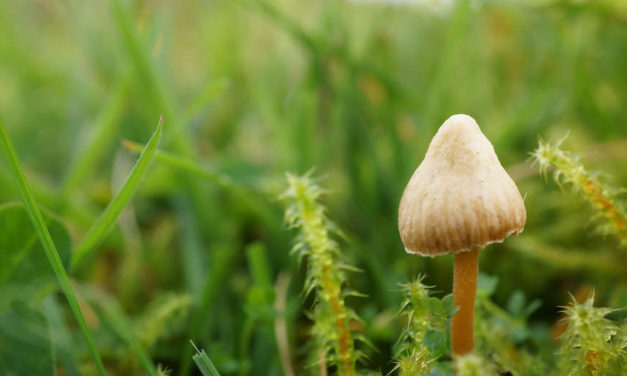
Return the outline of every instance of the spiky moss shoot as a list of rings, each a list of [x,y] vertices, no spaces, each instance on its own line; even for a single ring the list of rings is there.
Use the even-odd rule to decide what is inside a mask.
[[[602,232],[615,234],[623,246],[627,246],[627,217],[625,204],[617,199],[618,190],[612,188],[600,182],[595,173],[587,171],[581,162],[580,156],[571,153],[560,148],[564,138],[555,143],[551,143],[540,139],[538,148],[531,154],[538,164],[542,173],[545,175],[550,166],[555,168],[553,175],[556,182],[561,186],[566,183],[571,184],[572,188],[591,204],[601,218],[605,219],[606,224],[601,227]]]
[[[453,368],[455,376],[494,376],[498,374],[493,364],[475,353],[466,353],[468,354],[459,355],[454,358]]]
[[[430,352],[425,345],[424,340],[425,334],[429,326],[428,308],[427,304],[429,297],[428,286],[422,284],[424,277],[420,276],[417,279],[402,286],[405,297],[401,307],[401,314],[407,318],[407,325],[399,340],[399,349],[397,353],[397,367],[400,371],[400,375],[408,376],[415,375],[420,376],[429,374],[430,368],[430,364],[434,359],[429,356]]]
[[[429,375],[431,367],[429,358],[426,352],[419,352],[414,350],[411,354],[403,356],[398,360],[397,367],[400,371],[399,375],[404,376],[425,376]]]
[[[412,376],[428,375],[434,371],[432,368],[440,357],[450,353],[449,331],[451,319],[459,309],[454,306],[454,297],[450,294],[441,299],[429,295],[429,287],[422,283],[424,277],[420,276],[413,281],[403,285],[404,299],[399,313],[407,319],[407,324],[398,341],[395,353],[397,364],[395,369],[399,370],[401,375]]]
[[[158,364],[157,369],[157,376],[171,376],[172,370],[161,364]]]
[[[572,304],[564,309],[568,326],[561,339],[562,343],[559,352],[561,356],[560,367],[561,375],[584,375],[588,376],[607,375],[617,375],[624,374],[626,345],[624,339],[624,328],[604,316],[615,310],[608,308],[596,308],[592,305],[595,298],[591,297],[580,305],[574,298]]]
[[[319,345],[327,353],[327,361],[336,367],[339,375],[351,376],[356,374],[355,367],[357,357],[350,328],[350,321],[357,318],[355,313],[346,307],[345,300],[347,294],[343,289],[343,285],[346,281],[346,270],[351,268],[343,261],[338,244],[330,236],[332,226],[325,213],[325,208],[318,201],[323,192],[308,174],[301,176],[287,175],[288,188],[281,197],[289,203],[286,210],[286,219],[288,227],[300,230],[293,249],[300,259],[307,257],[307,274],[305,293],[316,292],[311,317],[314,322],[313,333]]]

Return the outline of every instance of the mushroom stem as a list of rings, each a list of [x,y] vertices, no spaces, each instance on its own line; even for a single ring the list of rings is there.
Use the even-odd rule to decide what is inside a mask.
[[[472,351],[474,347],[474,337],[473,333],[474,321],[474,310],[476,294],[478,269],[479,249],[475,248],[469,251],[456,253],[454,257],[454,281],[453,292],[455,305],[460,307],[459,311],[452,317],[451,332],[452,351],[454,356],[464,354]]]

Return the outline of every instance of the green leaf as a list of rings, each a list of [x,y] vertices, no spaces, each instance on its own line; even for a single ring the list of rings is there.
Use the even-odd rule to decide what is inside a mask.
[[[4,122],[0,116],[0,146],[3,150],[12,175],[29,216],[37,232],[39,239],[43,246],[48,260],[67,299],[71,310],[76,319],[87,342],[92,356],[95,362],[100,375],[106,375],[106,371],[98,353],[90,331],[81,310],[58,252],[50,234],[37,204],[32,194],[21,167],[14,149],[11,143]]]
[[[438,298],[434,297],[430,297],[427,302],[427,306],[430,313],[435,316],[444,316],[447,314],[447,310],[446,310],[444,305],[443,304]]]
[[[445,310],[450,313],[453,310],[454,306],[454,298],[452,294],[447,294],[449,295],[444,296],[441,300]]]
[[[6,376],[35,375],[41,376],[54,375],[54,367],[55,359],[50,337],[50,328],[44,316],[22,303],[16,303],[12,310],[0,314],[0,374]]]
[[[441,347],[446,344],[447,337],[446,332],[441,329],[437,328],[429,328],[426,332],[424,338],[424,344],[429,350],[433,351]]]
[[[38,239],[37,234],[25,209],[22,205],[15,203],[0,205],[0,227],[2,234],[0,241],[0,285],[8,282],[13,283],[25,283],[32,284],[35,280],[45,282],[55,277],[50,265],[43,256],[45,254],[42,246]],[[69,266],[70,258],[71,238],[65,226],[56,218],[46,213],[42,213],[51,236],[58,249],[61,262],[65,269]]]
[[[443,297],[441,301],[446,311],[446,317],[450,319],[451,318],[459,311],[460,307],[454,305],[454,298],[453,294],[449,294],[444,297]]]
[[[155,131],[140,156],[120,190],[112,200],[104,211],[92,226],[82,241],[77,248],[73,256],[71,265],[73,270],[90,251],[95,249],[109,233],[115,224],[119,216],[131,199],[138,188],[151,162],[155,155],[162,134],[163,122],[163,115],[162,115]]]

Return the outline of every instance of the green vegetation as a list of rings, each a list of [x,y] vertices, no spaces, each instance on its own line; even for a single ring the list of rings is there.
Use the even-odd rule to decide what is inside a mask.
[[[587,171],[580,161],[580,157],[560,149],[563,139],[554,144],[549,143],[541,140],[539,146],[532,154],[539,165],[541,170],[545,175],[549,167],[554,167],[554,179],[558,184],[567,183],[571,184],[574,190],[581,194],[596,210],[598,216],[604,218],[607,223],[600,228],[606,233],[611,233],[617,236],[623,246],[627,245],[627,214],[625,208],[625,204],[616,198],[619,191],[604,185],[591,173]]]
[[[0,374],[5,375],[396,375],[520,375],[624,375],[627,349],[626,197],[627,175],[627,6],[620,0],[455,1],[435,8],[426,0],[414,5],[358,1],[231,0],[158,2],[142,0],[68,1],[0,1]],[[476,352],[453,360],[450,355],[451,281],[452,257],[424,258],[405,254],[397,229],[397,210],[402,191],[439,125],[454,112],[472,114],[524,195],[528,218],[524,233],[482,251],[475,319]]]
[[[359,321],[359,317],[346,307],[345,301],[348,295],[343,287],[347,279],[346,271],[351,267],[343,261],[339,247],[330,236],[331,224],[325,214],[325,209],[318,202],[322,192],[320,187],[313,183],[308,175],[298,177],[287,174],[288,188],[282,196],[291,201],[286,211],[286,220],[289,227],[300,230],[294,249],[300,260],[307,258],[307,273],[304,289],[306,295],[314,291],[315,295],[313,311],[310,315],[314,325],[311,331],[318,343],[316,354],[322,352],[320,356],[328,359],[328,363],[337,368],[338,374],[348,376],[355,375],[355,365],[357,358],[350,326],[352,321]],[[356,297],[361,294],[351,293]]]

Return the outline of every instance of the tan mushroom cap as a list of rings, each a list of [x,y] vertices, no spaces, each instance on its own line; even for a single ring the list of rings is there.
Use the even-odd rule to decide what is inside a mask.
[[[399,231],[407,252],[430,257],[482,248],[489,244],[502,241],[510,235],[522,232],[526,219],[526,211],[518,188],[499,162],[492,145],[482,133],[474,118],[460,114],[452,116],[444,122],[432,140],[423,161],[415,171],[404,191],[399,208]]]

